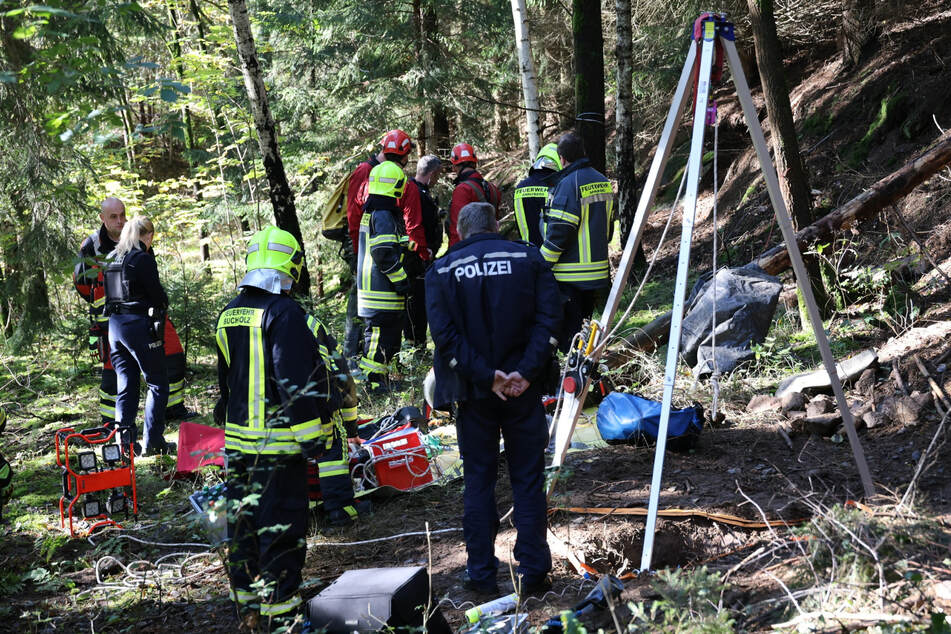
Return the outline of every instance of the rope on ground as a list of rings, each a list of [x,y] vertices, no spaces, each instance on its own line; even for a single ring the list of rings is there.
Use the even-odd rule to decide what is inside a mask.
[[[93,592],[123,592],[145,588],[160,588],[164,586],[186,583],[222,566],[221,559],[215,551],[207,551],[202,553],[176,552],[165,555],[154,561],[138,559],[126,564],[113,555],[106,555],[97,560],[94,566],[97,585],[78,594],[77,598]],[[109,561],[121,568],[123,573],[117,581],[105,581],[103,577],[103,567]],[[216,558],[214,562],[204,563],[192,571],[193,563],[210,557]],[[169,562],[174,558],[183,558],[177,562]]]
[[[308,546],[341,547],[348,547],[393,540],[405,537],[419,536],[461,531],[464,529],[460,528],[450,528],[426,531],[414,531],[388,536],[364,540],[349,542],[324,542],[318,541],[315,537],[307,540]]]

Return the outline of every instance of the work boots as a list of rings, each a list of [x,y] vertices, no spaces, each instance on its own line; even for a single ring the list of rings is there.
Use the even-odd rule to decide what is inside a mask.
[[[335,509],[328,512],[327,519],[329,526],[338,527],[348,526],[355,521],[361,516],[369,515],[372,511],[372,503],[368,500],[354,500],[352,504],[339,509]]]

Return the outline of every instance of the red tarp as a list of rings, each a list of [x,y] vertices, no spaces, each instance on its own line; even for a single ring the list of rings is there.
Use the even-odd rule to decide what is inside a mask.
[[[177,456],[177,463],[175,477],[181,477],[194,473],[203,466],[208,465],[224,466],[224,459],[223,454],[225,442],[225,433],[223,429],[190,422],[181,422],[179,429]]]

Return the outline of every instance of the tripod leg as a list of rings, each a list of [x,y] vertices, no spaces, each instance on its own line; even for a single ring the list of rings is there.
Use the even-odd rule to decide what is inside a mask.
[[[861,478],[865,495],[868,499],[876,494],[862,446],[855,429],[853,417],[847,403],[828,340],[796,239],[795,230],[781,194],[777,174],[768,151],[762,128],[759,121],[734,43],[731,39],[722,38],[734,83],[758,157],[770,197],[789,255],[800,291],[807,306],[809,317],[824,366],[830,380],[849,440],[855,462]]]
[[[679,129],[684,110],[684,105],[688,99],[695,74],[695,64],[697,52],[697,42],[692,40],[687,56],[665,123],[660,139],[641,193],[630,233],[624,249],[600,323],[602,330],[607,329],[617,311],[621,295],[626,287],[633,261],[642,237],[648,213],[652,206],[665,168],[674,144],[674,140]]]
[[[686,191],[683,204],[682,231],[666,363],[662,404],[652,477],[640,570],[649,570],[651,563],[668,428],[679,355],[680,342],[690,254],[703,152],[706,112],[710,86],[710,78],[715,38],[715,23],[710,20],[704,23],[704,31],[693,124],[693,131],[688,162]]]
[[[626,287],[635,254],[646,223],[647,212],[652,204],[673,145],[673,141],[680,124],[684,107],[694,75],[697,44],[692,41],[653,161],[640,198],[632,229],[627,241],[618,270],[615,275],[609,297],[600,318],[601,330],[605,331],[615,316],[622,293]],[[552,433],[555,438],[555,451],[552,462],[552,467],[561,468],[590,384],[587,380],[579,395],[564,394],[558,417],[552,424]],[[549,485],[549,495],[554,485],[554,478]]]

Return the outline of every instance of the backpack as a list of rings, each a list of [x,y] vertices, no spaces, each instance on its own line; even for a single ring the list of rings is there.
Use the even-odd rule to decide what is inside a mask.
[[[344,242],[349,240],[349,234],[347,218],[347,192],[350,180],[350,172],[339,183],[321,210],[322,235],[329,240]]]
[[[468,186],[473,192],[479,202],[489,202],[496,210],[497,219],[499,214],[501,201],[501,193],[495,185],[484,179],[468,178],[461,183]]]

